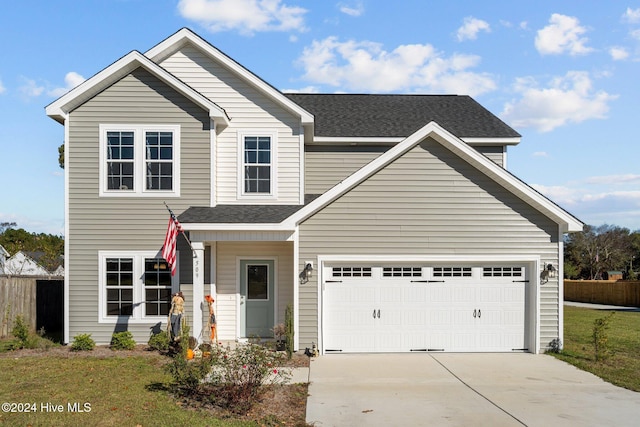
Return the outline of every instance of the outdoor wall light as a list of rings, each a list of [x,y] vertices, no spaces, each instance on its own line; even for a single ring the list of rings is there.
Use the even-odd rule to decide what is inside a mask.
[[[300,274],[299,276],[301,283],[305,283],[309,281],[309,280],[312,276],[313,267],[313,263],[308,261],[307,261],[303,270]]]
[[[548,282],[550,278],[555,278],[557,273],[557,269],[550,263],[544,265],[542,272],[540,274],[541,284],[544,284]]]

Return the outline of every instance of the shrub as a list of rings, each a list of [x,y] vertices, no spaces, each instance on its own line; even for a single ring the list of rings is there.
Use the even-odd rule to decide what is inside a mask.
[[[162,351],[168,351],[170,342],[169,338],[169,334],[165,330],[160,332],[155,334],[152,334],[148,342],[148,345],[151,350]]]
[[[603,361],[611,356],[611,349],[608,340],[608,331],[611,319],[616,312],[610,312],[608,315],[602,318],[595,319],[593,329],[592,335],[594,347],[595,359],[597,361]]]
[[[285,326],[286,342],[285,347],[287,354],[288,358],[291,359],[293,354],[294,348],[294,335],[293,312],[293,308],[291,304],[288,304],[285,311]]]
[[[29,328],[24,319],[22,315],[18,315],[14,321],[14,325],[12,331],[12,335],[18,339],[20,348],[28,348],[29,340]]]
[[[95,347],[95,341],[91,338],[91,334],[80,334],[75,336],[70,348],[73,351],[92,351]]]
[[[136,347],[136,343],[131,332],[129,331],[124,331],[120,332],[114,332],[111,341],[110,346],[112,350],[132,350]]]
[[[216,405],[238,413],[243,413],[249,410],[252,404],[261,393],[265,385],[282,383],[288,381],[290,377],[290,371],[277,368],[285,363],[283,353],[274,352],[260,345],[246,344],[232,349],[228,346],[217,346],[212,349],[211,356],[213,368],[210,373],[204,380],[204,388],[208,389],[209,400]]]

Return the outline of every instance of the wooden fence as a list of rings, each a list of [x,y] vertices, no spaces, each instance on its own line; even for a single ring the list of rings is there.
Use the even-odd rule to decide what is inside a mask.
[[[603,280],[583,281],[564,280],[564,300],[569,301],[602,304],[635,307],[640,307],[640,281],[605,281]]]
[[[62,300],[56,294],[62,294],[63,285],[60,277],[50,277],[0,276],[0,337],[9,336],[18,316],[22,316],[25,321],[33,331],[43,326],[45,330],[61,328],[60,322],[56,317],[52,323],[51,314],[41,307],[48,303],[55,302],[56,307],[62,305]],[[45,291],[55,286],[55,293]],[[38,293],[41,300],[38,305]],[[61,309],[55,307],[59,314]],[[51,324],[56,324],[52,329]]]

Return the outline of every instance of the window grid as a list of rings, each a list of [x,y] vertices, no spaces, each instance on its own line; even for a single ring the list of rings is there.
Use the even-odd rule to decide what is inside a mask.
[[[271,193],[271,160],[272,156],[271,147],[271,137],[267,136],[245,136],[244,141],[244,193]]]
[[[107,188],[110,190],[117,190],[134,191],[134,132],[109,131],[107,134]]]
[[[133,258],[108,258],[106,261],[106,283],[107,305],[107,316],[131,316],[133,313]]]
[[[523,277],[523,267],[483,267],[483,277]]]
[[[372,267],[332,267],[332,277],[372,277]]]
[[[173,132],[155,132],[145,132],[145,139],[146,178],[146,190],[160,190],[169,191],[173,189]]]
[[[472,277],[472,267],[433,267],[433,277]]]
[[[171,296],[171,270],[168,264],[164,259],[158,258],[145,258],[144,286],[145,298],[145,315],[153,316],[158,315],[168,315],[170,306]]]
[[[383,267],[383,277],[422,277],[422,267]]]

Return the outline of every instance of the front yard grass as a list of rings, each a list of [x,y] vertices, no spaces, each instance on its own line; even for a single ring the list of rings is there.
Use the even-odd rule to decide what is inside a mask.
[[[287,386],[278,393],[289,393],[277,397],[276,406],[294,406],[296,411],[302,410],[302,420],[283,419],[266,413],[256,414],[254,419],[221,417],[208,410],[189,408],[187,404],[171,396],[170,389],[171,377],[162,369],[168,358],[157,354],[129,355],[124,352],[116,352],[112,357],[96,357],[85,355],[64,357],[49,355],[12,357],[13,351],[0,356],[0,403],[11,402],[19,404],[20,412],[6,412],[4,405],[0,415],[0,425],[41,426],[89,425],[96,426],[176,426],[180,425],[197,426],[240,426],[273,425],[304,425],[304,410],[306,398],[306,385]],[[293,393],[298,401],[294,403],[288,401]],[[266,401],[272,392],[267,391]]]
[[[607,316],[611,312],[606,310],[597,310],[578,307],[564,306],[564,350],[554,356],[581,369],[592,373],[612,384],[635,391],[640,391],[640,312],[632,312],[616,311],[610,321],[609,329],[607,330],[611,356],[604,361],[596,361],[593,340],[594,320]]]

